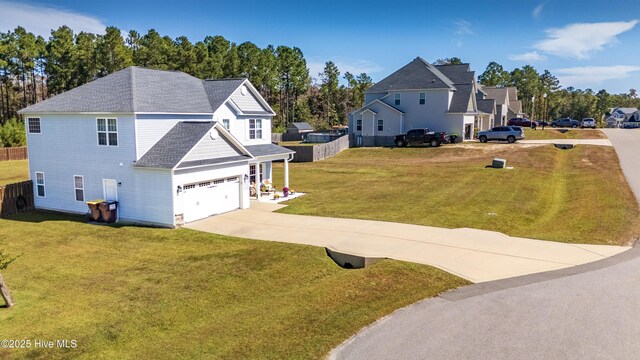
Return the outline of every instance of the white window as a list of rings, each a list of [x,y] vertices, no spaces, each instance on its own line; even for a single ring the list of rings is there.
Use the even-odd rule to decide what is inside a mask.
[[[419,103],[420,105],[424,105],[426,102],[426,93],[420,93],[419,96]]]
[[[262,139],[262,119],[250,119],[249,122],[249,138],[252,139]]]
[[[357,120],[356,121],[356,130],[358,131],[362,131],[362,121],[363,120],[359,119]]]
[[[395,102],[394,100],[395,105],[400,105],[401,98],[401,94],[399,93],[395,93]]]
[[[45,197],[45,177],[43,172],[35,172],[36,178],[37,196],[40,197]]]
[[[378,119],[377,124],[377,128],[379,132],[383,131],[384,129],[384,120],[382,119]]]
[[[230,120],[228,119],[223,119],[222,122],[225,129],[230,130]]]
[[[250,165],[249,170],[250,183],[255,184],[256,180],[256,165]]]
[[[84,185],[83,176],[76,176],[78,175],[74,176],[74,182],[75,200],[80,202],[84,202]]]
[[[98,118],[97,121],[98,145],[107,146],[118,146],[117,119],[113,118]]]
[[[31,133],[41,133],[41,131],[40,118],[28,118],[28,132]]]

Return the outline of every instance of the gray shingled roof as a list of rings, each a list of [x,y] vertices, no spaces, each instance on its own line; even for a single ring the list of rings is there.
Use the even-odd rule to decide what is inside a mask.
[[[113,113],[154,112],[181,113],[212,113],[219,108],[222,104],[245,79],[240,79],[209,81],[204,81],[182,72],[158,70],[135,67],[126,68],[30,106],[19,112],[24,114],[37,113],[80,112]]]
[[[510,100],[509,102],[509,106],[508,106],[513,112],[518,114],[523,112],[522,109],[522,102],[519,100]]]
[[[256,145],[244,146],[254,157],[262,156],[277,155],[281,155],[295,153],[295,151],[273,144],[259,144],[261,145]]]
[[[379,93],[397,90],[418,89],[437,89],[441,88],[452,89],[456,89],[452,82],[434,66],[427,62],[422,58],[418,57],[398,70],[366,90],[367,93]]]
[[[190,161],[186,161],[179,164],[178,168],[184,168],[198,166],[210,165],[247,160],[248,161],[251,157],[244,155],[238,155],[236,156],[224,157],[212,159],[196,160]]]
[[[175,167],[184,157],[207,133],[214,126],[215,122],[192,122],[184,121],[178,123],[138,160],[135,166],[140,167],[166,168],[171,169]]]
[[[507,88],[501,87],[483,87],[484,92],[487,94],[486,98],[491,99],[495,99],[497,105],[501,105],[506,104],[507,100]]]
[[[208,98],[211,107],[214,111],[220,107],[228,97],[232,95],[235,90],[243,84],[246,79],[227,79],[225,80],[204,80],[203,82],[204,88]]]
[[[495,112],[495,107],[496,103],[495,99],[478,99],[477,102],[478,110],[485,113],[492,114]]]
[[[294,122],[288,127],[296,128],[299,130],[313,130],[313,128],[306,122]]]
[[[464,113],[468,112],[469,105],[473,95],[473,84],[459,84],[455,86],[458,89],[454,92],[448,112],[453,113]]]
[[[474,82],[475,76],[475,72],[471,71],[469,64],[459,64],[455,65],[436,65],[435,67],[450,80],[454,85],[461,84],[470,84]]]

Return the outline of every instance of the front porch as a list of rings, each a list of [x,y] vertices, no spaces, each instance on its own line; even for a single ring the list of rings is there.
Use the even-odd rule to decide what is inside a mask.
[[[248,177],[250,196],[251,198],[259,200],[264,197],[268,199],[273,198],[277,191],[283,191],[283,187],[289,189],[289,162],[292,160],[295,152],[289,149],[272,144],[248,146],[248,150],[254,155],[254,159],[249,161],[249,173]],[[273,167],[272,165],[274,161],[283,161],[284,165],[283,175],[282,179],[273,179]]]

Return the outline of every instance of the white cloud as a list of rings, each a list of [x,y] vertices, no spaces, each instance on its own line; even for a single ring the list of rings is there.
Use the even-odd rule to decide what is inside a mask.
[[[68,25],[76,34],[82,31],[97,34],[103,34],[107,26],[98,18],[82,14],[67,10],[39,4],[33,5],[4,1],[0,1],[0,31],[14,30],[18,26],[22,26],[29,32],[42,36],[47,40],[51,34],[51,30],[56,29],[63,25]]]
[[[531,51],[533,52],[522,53],[524,54],[509,55],[509,59],[513,61],[532,62],[537,62],[546,60],[548,58],[545,56],[540,54],[536,51]]]
[[[565,87],[571,86],[580,88],[581,87],[593,88],[608,80],[624,79],[630,77],[632,73],[640,71],[640,66],[622,65],[616,65],[612,66],[590,66],[566,68],[562,68],[553,70],[562,85]]]
[[[459,36],[475,35],[476,34],[474,30],[472,29],[472,25],[470,22],[463,20],[457,20],[453,22],[455,26],[455,30],[454,33]]]
[[[542,3],[535,7],[532,13],[532,17],[534,18],[538,18],[541,16],[542,12],[543,9],[546,4],[547,3]]]
[[[367,60],[357,59],[337,59],[331,61],[339,68],[341,80],[345,73],[349,72],[354,75],[358,75],[362,73],[366,73],[370,75],[384,69],[379,65]],[[311,77],[317,79],[319,78],[319,73],[323,72],[325,66],[325,62],[308,62],[307,65]]]
[[[639,21],[636,20],[625,22],[582,23],[571,24],[561,28],[550,29],[546,31],[548,36],[547,39],[538,42],[534,44],[534,48],[544,52],[562,57],[570,58],[585,59],[589,58],[590,53],[603,50],[604,46],[617,42],[617,36],[632,29]]]

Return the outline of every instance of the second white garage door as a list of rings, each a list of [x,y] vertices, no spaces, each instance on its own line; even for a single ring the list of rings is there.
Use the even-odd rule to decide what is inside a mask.
[[[240,207],[240,183],[236,176],[231,178],[210,180],[191,184],[187,184],[183,186],[184,195],[183,196],[184,222],[189,222],[237,209]]]

